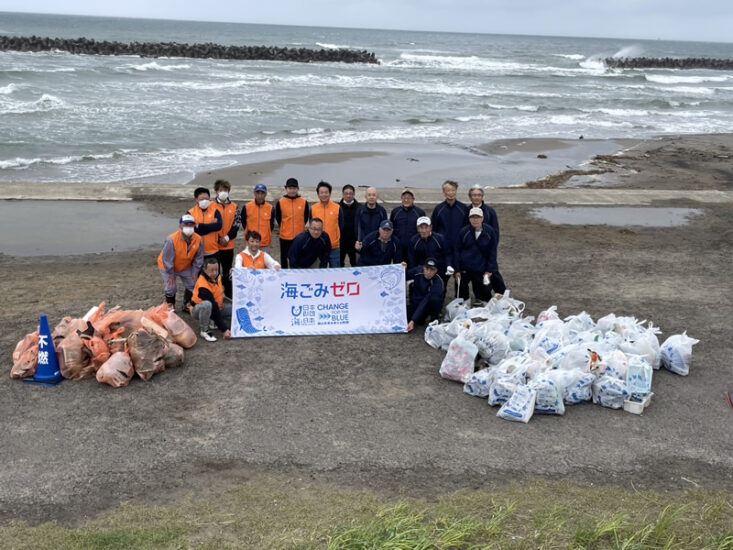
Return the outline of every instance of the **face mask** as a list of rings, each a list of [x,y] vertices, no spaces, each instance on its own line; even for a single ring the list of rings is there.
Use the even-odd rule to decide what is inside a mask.
[[[198,202],[199,207],[203,210],[207,209],[210,204],[210,200],[208,199],[203,199]]]
[[[229,197],[229,193],[225,191],[223,191],[218,193],[218,197],[220,202],[225,202],[227,201]]]
[[[182,231],[183,235],[187,236],[191,236],[194,232],[194,227],[188,226],[184,226],[186,227],[183,227],[181,231]]]

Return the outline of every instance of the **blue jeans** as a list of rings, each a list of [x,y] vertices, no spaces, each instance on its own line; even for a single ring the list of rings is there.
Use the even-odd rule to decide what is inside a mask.
[[[330,253],[329,260],[329,267],[334,268],[341,267],[340,262],[340,248],[332,248]]]

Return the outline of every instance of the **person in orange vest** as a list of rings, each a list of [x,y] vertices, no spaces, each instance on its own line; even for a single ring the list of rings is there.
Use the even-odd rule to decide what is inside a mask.
[[[289,268],[288,257],[289,250],[296,236],[303,232],[307,223],[310,218],[310,208],[307,200],[299,195],[299,184],[297,179],[293,178],[289,178],[286,182],[285,187],[286,195],[279,199],[275,207],[275,218],[279,227],[280,261],[281,265],[285,268]]]
[[[263,184],[257,184],[254,189],[254,199],[246,204],[241,211],[241,223],[245,237],[251,231],[257,231],[261,236],[260,248],[265,252],[269,252],[275,219],[273,206],[265,201],[267,194],[267,187]]]
[[[199,187],[194,190],[194,196],[197,204],[188,211],[194,218],[196,223],[195,228],[195,232],[201,236],[203,240],[204,256],[218,258],[219,244],[219,233],[222,228],[222,215],[220,207],[216,202],[211,203],[209,190],[204,187]]]
[[[184,309],[185,311],[192,295],[197,275],[203,263],[203,248],[200,236],[194,233],[195,219],[188,213],[182,216],[179,221],[179,230],[166,237],[163,248],[158,257],[158,266],[164,281],[164,290],[165,300],[168,304],[169,309],[174,309],[175,305],[177,289],[176,282],[176,277],[180,278],[184,286]]]
[[[340,267],[340,236],[344,223],[344,216],[338,204],[330,200],[332,189],[331,183],[320,181],[316,188],[319,201],[311,207],[311,215],[313,218],[317,217],[323,220],[323,231],[328,234],[331,242],[331,252],[329,256],[329,267]]]
[[[219,328],[224,339],[231,339],[231,333],[229,327],[231,316],[231,302],[224,303],[224,294],[219,269],[218,260],[214,257],[204,258],[203,266],[196,282],[191,300],[190,311],[193,318],[199,321],[201,337],[210,342],[216,341],[216,337],[209,332],[213,328]]]
[[[273,269],[277,271],[281,269],[281,265],[276,261],[266,252],[260,249],[261,237],[257,231],[249,231],[246,236],[247,247],[235,257],[235,268],[264,269]]]
[[[222,216],[222,228],[218,235],[219,259],[224,276],[223,281],[225,296],[232,299],[232,287],[231,280],[228,276],[232,268],[234,256],[234,241],[237,235],[241,221],[239,212],[236,204],[230,200],[229,195],[231,188],[231,184],[227,180],[219,179],[214,182],[214,189],[216,194],[215,203],[220,208]]]

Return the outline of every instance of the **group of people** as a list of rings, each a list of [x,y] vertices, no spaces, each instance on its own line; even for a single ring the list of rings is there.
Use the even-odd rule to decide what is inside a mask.
[[[367,187],[362,204],[355,199],[355,188],[349,184],[343,185],[341,201],[332,201],[332,185],[322,180],[316,187],[318,201],[312,204],[299,194],[299,181],[290,177],[285,184],[285,194],[273,205],[266,202],[267,188],[262,183],[255,186],[253,199],[240,208],[228,198],[232,187],[227,180],[215,180],[213,201],[208,188],[199,187],[194,190],[195,205],[179,219],[179,230],[168,236],[157,261],[163,278],[165,298],[171,309],[175,308],[178,277],[184,285],[184,307],[200,324],[200,335],[209,342],[217,339],[209,332],[217,327],[226,339],[231,337],[228,326],[232,294],[231,271],[236,267],[256,269],[292,269],[342,267],[348,257],[350,266],[368,266],[400,263],[406,267],[406,278],[411,281],[407,311],[408,331],[432,318],[440,318],[449,278],[454,278],[457,296],[468,300],[471,286],[476,300],[487,301],[493,293],[504,293],[506,288],[497,263],[499,225],[495,210],[484,202],[484,191],[479,185],[469,189],[469,204],[457,200],[458,183],[445,181],[442,187],[445,200],[433,208],[431,218],[416,204],[413,190],[403,189],[400,204],[389,213],[378,202],[377,188]],[[276,222],[279,229],[280,262],[269,254]],[[241,228],[246,246],[235,256],[235,241]]]

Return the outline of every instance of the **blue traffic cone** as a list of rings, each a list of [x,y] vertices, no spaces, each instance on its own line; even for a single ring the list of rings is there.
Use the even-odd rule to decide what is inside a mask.
[[[46,315],[42,314],[40,317],[38,349],[38,360],[36,372],[32,378],[23,379],[26,383],[46,385],[56,385],[63,380],[58,364],[54,345]]]

